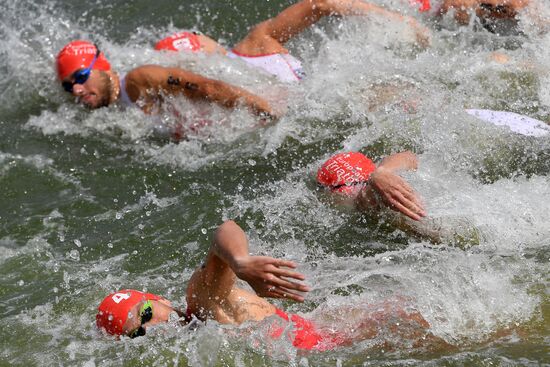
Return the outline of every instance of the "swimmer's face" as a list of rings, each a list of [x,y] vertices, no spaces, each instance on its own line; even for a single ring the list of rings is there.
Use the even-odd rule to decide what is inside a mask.
[[[332,202],[340,206],[352,208],[356,207],[355,206],[356,200],[358,197],[364,190],[366,186],[365,184],[357,184],[351,185],[342,186],[335,190],[327,189],[330,193]]]
[[[175,309],[173,308],[168,300],[161,299],[157,300],[143,301],[138,303],[130,310],[128,319],[127,320],[123,327],[124,334],[130,336],[136,336],[145,335],[147,328],[154,325],[167,322],[169,319],[169,315],[173,312],[180,313]],[[150,302],[152,317],[147,321],[142,324],[143,314],[140,314],[144,305],[147,306],[146,302]]]
[[[78,103],[82,104],[89,108],[94,109],[109,105],[109,103],[112,91],[112,80],[107,72],[100,70],[91,70],[90,76],[88,77],[86,81],[81,84],[75,82],[74,73],[61,82],[67,84],[67,83],[72,84],[72,90],[70,93],[77,98]]]

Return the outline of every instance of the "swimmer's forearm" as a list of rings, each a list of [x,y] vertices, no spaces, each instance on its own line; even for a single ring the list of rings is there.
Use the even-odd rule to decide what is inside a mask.
[[[211,101],[228,108],[235,108],[242,104],[249,108],[254,113],[258,115],[268,114],[273,115],[272,108],[266,100],[243,89],[218,80],[206,79],[201,84],[188,83],[184,87],[184,92],[188,97],[204,99]]]
[[[331,16],[364,16],[372,14],[377,14],[399,21],[408,21],[412,25],[416,26],[414,19],[409,17],[405,17],[397,13],[387,10],[380,6],[360,0],[303,0],[288,7],[275,17],[261,23],[255,26],[244,41],[245,43],[250,38],[258,37],[258,34],[275,39],[284,45],[287,41],[324,17]]]
[[[359,0],[329,0],[325,2],[327,5],[324,11],[327,15],[354,16],[367,16],[371,14],[381,16],[389,20],[407,24],[415,32],[418,44],[424,47],[428,46],[430,42],[430,34],[429,30],[417,22],[417,20],[412,17],[403,15],[393,11],[388,10],[380,6]]]
[[[417,156],[413,153],[409,151],[397,153],[384,158],[378,166],[377,170],[384,169],[389,171],[394,172],[401,170],[416,170],[418,167],[418,161]]]
[[[220,81],[214,81],[211,86],[208,87],[207,98],[229,108],[234,108],[243,103],[246,106],[254,113],[258,115],[273,115],[272,109],[268,102],[262,98],[247,91],[241,88],[230,85]]]
[[[243,89],[219,80],[206,78],[197,74],[178,68],[161,68],[160,74],[161,88],[164,93],[174,94],[183,93],[186,97],[196,100],[205,100],[216,103],[227,108],[235,108],[242,104],[249,108],[253,112],[259,115],[273,115],[272,108],[266,100]]]

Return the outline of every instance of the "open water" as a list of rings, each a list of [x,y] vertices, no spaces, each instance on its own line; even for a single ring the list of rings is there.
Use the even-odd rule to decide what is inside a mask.
[[[198,29],[229,46],[237,42],[250,26],[279,12],[290,1],[158,1],[96,0],[85,2],[54,0],[0,1],[0,314],[2,326],[0,365],[93,366],[185,365],[196,366],[419,366],[533,366],[550,364],[549,262],[550,258],[550,137],[524,137],[484,123],[464,113],[464,108],[505,109],[550,122],[550,35],[524,22],[519,35],[498,35],[482,30],[476,22],[459,29],[447,18],[439,26],[427,17],[414,15],[434,30],[431,48],[423,51],[411,45],[412,35],[399,25],[379,19],[325,19],[289,44],[290,51],[303,62],[307,77],[303,84],[287,86],[237,61],[219,57],[157,54],[151,50],[155,41],[177,29]],[[296,260],[314,289],[303,304],[275,303],[291,312],[352,326],[360,322],[350,310],[398,298],[409,300],[431,325],[430,332],[448,342],[452,348],[421,348],[403,336],[382,330],[378,338],[327,352],[297,352],[287,340],[271,340],[251,325],[222,327],[213,322],[193,330],[172,324],[156,328],[146,337],[116,341],[99,333],[95,326],[96,307],[106,293],[125,287],[160,293],[185,308],[186,280],[205,256],[212,231],[223,219],[235,218],[250,236],[251,251]],[[217,122],[178,144],[152,137],[150,119],[136,110],[114,106],[91,112],[73,104],[55,81],[54,56],[65,43],[76,38],[95,40],[117,70],[125,71],[145,63],[175,65],[233,83],[268,97],[275,104],[288,99],[287,114],[275,124],[262,127],[245,111],[232,112],[172,101],[190,120],[206,118]],[[405,176],[423,197],[430,216],[422,226],[444,232],[440,245],[403,233],[387,221],[336,209],[317,189],[313,178],[320,163],[335,151],[360,150],[376,159],[409,148],[420,156],[420,170]],[[510,60],[502,65],[490,57],[496,51],[507,54]],[[378,2],[415,13],[398,1]],[[164,123],[174,123],[166,113]]]

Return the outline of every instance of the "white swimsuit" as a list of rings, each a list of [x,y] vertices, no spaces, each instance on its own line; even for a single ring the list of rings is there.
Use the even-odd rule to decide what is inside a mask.
[[[302,65],[300,61],[289,54],[283,53],[279,53],[255,56],[242,55],[234,51],[229,51],[227,56],[234,59],[237,58],[242,60],[254,67],[262,69],[268,73],[274,75],[283,82],[293,82],[302,80],[304,76]]]
[[[471,115],[483,121],[491,123],[497,126],[506,126],[512,131],[524,135],[538,137],[545,136],[550,134],[550,126],[542,121],[538,120],[512,112],[477,109],[467,109],[466,112]]]
[[[135,105],[135,103],[130,99],[126,90],[126,81],[125,79],[126,75],[122,76],[120,76],[119,81],[120,79],[119,85],[120,83],[120,89],[119,91],[120,95],[119,97],[121,101],[124,105],[130,106],[131,105]]]

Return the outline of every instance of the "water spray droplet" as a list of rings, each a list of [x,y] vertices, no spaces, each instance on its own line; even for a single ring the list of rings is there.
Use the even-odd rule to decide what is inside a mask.
[[[80,259],[80,255],[78,251],[78,250],[75,249],[70,251],[69,256],[70,258],[76,261],[79,261]]]

